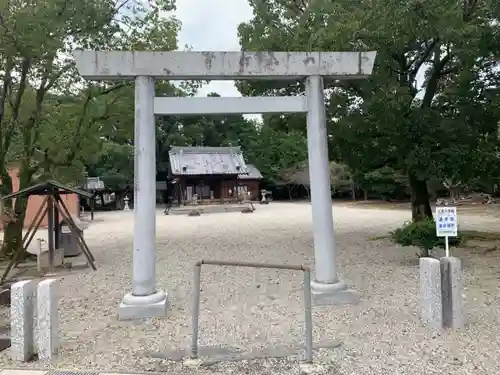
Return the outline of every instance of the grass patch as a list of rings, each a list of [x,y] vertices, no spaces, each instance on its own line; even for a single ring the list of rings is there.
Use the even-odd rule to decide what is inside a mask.
[[[460,242],[461,244],[466,246],[468,241],[493,242],[500,241],[500,232],[488,232],[473,230],[461,230],[460,234],[462,238]],[[381,240],[392,239],[392,232],[384,235],[371,236],[366,239],[369,241],[377,241]]]

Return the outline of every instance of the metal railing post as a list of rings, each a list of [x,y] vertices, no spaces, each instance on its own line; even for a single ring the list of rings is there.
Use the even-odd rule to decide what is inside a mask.
[[[248,262],[218,261],[205,260],[200,260],[195,265],[194,271],[193,294],[192,319],[193,332],[190,359],[197,359],[198,357],[199,318],[200,312],[201,273],[201,268],[203,264],[211,265],[259,268],[294,270],[303,271],[304,289],[304,306],[305,328],[305,361],[310,365],[313,361],[312,313],[311,282],[311,273],[309,267],[277,264],[267,264]]]
[[[312,317],[311,294],[311,279],[310,270],[304,270],[304,298],[305,320],[305,336],[306,362],[310,364],[313,362],[313,347],[312,340],[313,342],[312,331]]]
[[[195,266],[194,271],[193,299],[193,305],[192,322],[193,330],[191,350],[191,358],[196,359],[198,355],[198,343],[199,325],[200,303],[201,281],[201,262],[197,262]]]

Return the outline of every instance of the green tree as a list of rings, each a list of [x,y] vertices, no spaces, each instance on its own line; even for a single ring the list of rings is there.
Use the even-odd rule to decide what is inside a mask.
[[[250,163],[254,163],[266,179],[273,182],[283,181],[284,174],[287,171],[295,170],[307,160],[307,139],[299,132],[294,131],[286,132],[279,131],[269,127],[265,123],[258,128],[258,133],[254,139],[250,140],[246,154],[247,158]]]
[[[86,169],[89,176],[100,177],[103,181],[106,187],[116,191],[122,191],[133,185],[134,171],[134,147],[126,143],[122,144],[111,141],[105,141],[94,162],[88,165]]]
[[[161,0],[145,2],[132,0],[77,1],[73,0],[10,1],[0,0],[0,149],[0,195],[12,193],[12,180],[8,173],[9,162],[16,160],[19,166],[20,189],[29,186],[39,178],[67,176],[70,181],[81,178],[85,156],[95,151],[93,142],[100,139],[98,133],[104,121],[111,117],[113,96],[106,97],[127,84],[105,82],[98,84],[83,82],[76,72],[72,55],[74,49],[156,49],[167,50],[176,48],[176,35],[179,25],[175,19],[162,17],[162,13],[173,9],[172,0]],[[12,212],[17,220],[6,223],[2,253],[9,252],[19,249],[27,199],[15,199],[15,205],[8,201],[6,209]]]
[[[485,167],[496,160],[498,107],[490,97],[499,95],[491,90],[498,85],[498,71],[493,70],[499,56],[500,35],[498,31],[499,7],[497,1],[413,0],[403,2],[394,0],[337,2],[319,0],[312,2],[269,1],[251,0],[255,18],[239,27],[240,41],[244,50],[378,50],[378,55],[372,78],[362,81],[346,81],[329,83],[328,118],[332,120],[329,128],[337,153],[352,170],[367,172],[383,167],[389,167],[407,175],[412,197],[412,217],[416,221],[432,216],[427,181],[433,177],[444,178],[453,176],[467,179],[485,172]],[[302,92],[302,84],[294,83],[284,87],[278,82],[272,84],[249,82],[241,87],[247,93],[261,93]]]
[[[386,199],[394,197],[400,197],[406,193],[408,189],[407,178],[403,175],[395,171],[389,167],[385,166],[365,173],[362,172],[354,173],[353,177],[356,182],[357,187],[363,190],[365,200],[367,200],[369,193],[375,194],[379,198]]]

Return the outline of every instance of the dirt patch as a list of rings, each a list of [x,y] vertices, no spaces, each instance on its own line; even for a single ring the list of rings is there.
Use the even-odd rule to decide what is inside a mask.
[[[458,206],[458,213],[465,213],[469,215],[476,215],[500,218],[500,204],[479,204],[475,205],[471,204],[467,205]]]
[[[370,200],[368,201],[335,201],[335,204],[344,206],[349,207],[358,208],[365,209],[363,208],[369,209],[373,209],[396,210],[408,210],[412,208],[410,202],[392,202],[377,200]]]
[[[464,231],[464,234],[467,240],[466,241],[465,247],[473,253],[486,254],[497,251],[500,247],[500,233],[492,232],[468,231]]]

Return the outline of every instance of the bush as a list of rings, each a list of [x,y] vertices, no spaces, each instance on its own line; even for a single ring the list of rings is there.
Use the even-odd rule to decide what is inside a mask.
[[[416,222],[407,222],[401,227],[392,232],[391,235],[392,239],[397,243],[403,246],[418,246],[422,251],[416,255],[420,257],[426,257],[430,256],[430,250],[436,247],[445,247],[445,238],[436,236],[436,225],[434,219],[428,218],[424,220]],[[449,237],[449,246],[457,246],[464,242],[464,236],[459,232],[457,237]]]

